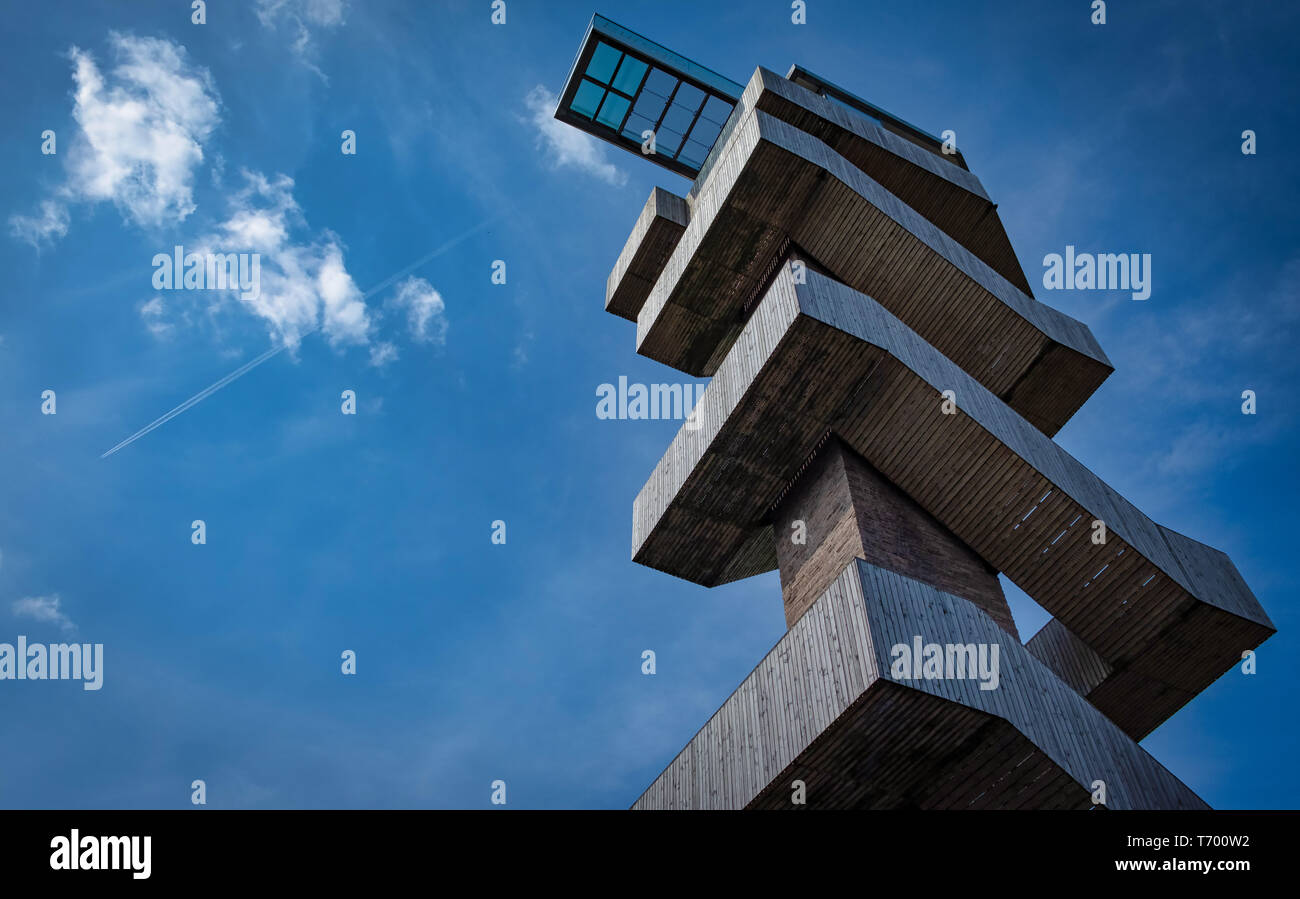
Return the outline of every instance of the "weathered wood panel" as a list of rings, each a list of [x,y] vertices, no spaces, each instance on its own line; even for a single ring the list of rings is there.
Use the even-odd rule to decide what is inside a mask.
[[[1004,573],[1110,665],[1114,674],[1092,698],[1099,703],[1111,681],[1125,688],[1111,694],[1105,710],[1133,736],[1145,735],[1272,633],[1273,626],[1225,555],[1160,527],[873,300],[811,270],[797,286],[788,267],[774,281],[698,404],[699,429],[681,429],[634,504],[634,560],[708,586],[775,567],[768,514],[826,431],[831,430],[991,565]],[[1105,521],[1110,539],[1100,546],[1091,541],[1091,521]],[[953,390],[957,398],[955,414],[942,413],[942,390]],[[758,552],[762,540],[768,541],[769,555]]]
[[[1113,669],[1095,652],[1066,629],[1058,619],[1052,618],[1025,644],[1028,650],[1075,690],[1086,697],[1113,674]]]
[[[855,560],[799,620],[635,804],[638,809],[681,808],[680,795],[695,797],[690,809],[791,808],[791,781],[805,781],[809,808],[1087,808],[1093,780],[1105,781],[1109,808],[1205,808],[1199,798],[973,604],[897,574]],[[973,679],[894,680],[890,672],[894,644],[910,644],[916,635],[928,643],[998,646],[998,687],[984,691]],[[753,727],[754,709],[763,709],[764,726]],[[683,791],[680,785],[693,780],[696,787]]]
[[[1033,292],[992,202],[979,180],[973,173],[893,132],[859,112],[832,101],[760,66],[748,83],[732,116],[741,120],[752,108],[761,110],[818,139],[960,243],[1024,293],[1032,297]],[[689,194],[693,198],[702,188],[711,168],[707,160]],[[714,149],[720,152],[727,135],[721,135]]]
[[[637,352],[696,375],[713,375],[743,326],[746,302],[761,286],[781,248],[792,242],[840,281],[869,294],[1045,433],[1054,434],[1113,370],[1087,326],[1027,296],[954,239],[817,139],[756,109],[738,123],[694,203],[690,221],[638,315]]]
[[[605,308],[609,312],[634,322],[664,264],[671,254],[689,221],[687,200],[656,186],[652,191],[607,281]]]

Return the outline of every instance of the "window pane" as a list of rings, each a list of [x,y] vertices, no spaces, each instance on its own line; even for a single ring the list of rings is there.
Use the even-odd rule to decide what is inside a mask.
[[[622,124],[622,120],[630,105],[630,101],[615,93],[610,92],[606,94],[604,102],[596,119],[600,123],[617,130]]]
[[[672,94],[673,89],[679,80],[660,69],[654,68],[647,78],[644,90],[665,99]]]
[[[669,109],[663,120],[663,126],[669,128],[680,134],[685,133],[690,127],[694,114],[694,108],[689,108],[675,102]]]
[[[602,42],[599,42],[586,69],[586,75],[604,84],[608,84],[619,62],[621,52]]]
[[[656,134],[656,152],[660,154],[671,156],[675,154],[681,143],[682,138],[680,134],[662,126]]]
[[[678,89],[674,99],[674,104],[678,104],[690,108],[693,114],[695,110],[704,100],[706,95],[699,89],[687,83],[682,83]]]
[[[720,126],[701,116],[688,136],[690,140],[697,142],[707,147],[711,147],[716,140],[720,132]]]
[[[643,140],[643,132],[647,130],[653,130],[655,124],[654,120],[648,119],[634,112],[629,118],[622,132],[623,135],[639,143]]]
[[[688,140],[678,156],[679,160],[697,168],[702,165],[708,154],[710,148],[692,140]]]
[[[720,127],[724,125],[734,106],[718,97],[714,96],[708,99],[702,112],[701,117],[715,123]]]
[[[636,114],[652,120],[652,123],[657,121],[663,112],[666,100],[644,89],[636,102],[634,109]]]
[[[624,93],[631,95],[639,88],[642,77],[648,68],[647,64],[629,56],[625,55],[613,82],[613,86]]]
[[[576,92],[570,108],[577,113],[588,118],[593,118],[600,104],[601,98],[605,92],[602,88],[587,80],[583,80]]]

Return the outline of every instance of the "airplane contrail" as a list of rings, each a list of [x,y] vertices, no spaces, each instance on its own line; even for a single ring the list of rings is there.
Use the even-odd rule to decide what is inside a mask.
[[[102,454],[100,458],[106,458],[124,448],[187,410],[286,349],[287,345],[283,343],[266,351],[218,380],[183,402]],[[363,294],[363,300],[368,299],[400,278],[423,265],[492,223],[495,219],[489,219],[443,244],[372,287]],[[305,332],[300,336],[305,337],[319,330],[319,325]]]

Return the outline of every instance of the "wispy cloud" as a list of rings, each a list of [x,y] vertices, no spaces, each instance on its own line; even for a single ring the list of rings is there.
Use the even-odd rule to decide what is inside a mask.
[[[13,215],[9,221],[13,235],[38,247],[63,236],[68,230],[70,205],[111,201],[126,220],[140,226],[154,227],[183,220],[194,211],[193,190],[194,172],[204,159],[203,144],[219,122],[220,101],[207,70],[190,64],[183,46],[164,39],[141,37],[112,32],[108,41],[117,64],[104,73],[89,53],[75,47],[68,52],[73,64],[73,115],[77,128],[69,143],[64,180],[53,197],[42,200],[35,216]]]
[[[292,51],[300,62],[328,84],[328,78],[316,63],[317,53],[316,32],[344,25],[347,8],[346,0],[257,0],[256,13],[259,20],[264,27],[274,30],[285,28],[293,33]]]
[[[202,390],[102,454],[101,459],[113,454],[169,421],[284,350],[285,344],[279,343]],[[413,270],[439,256],[491,224],[493,220],[487,220],[454,237],[377,284],[361,297],[363,301],[410,274]],[[390,355],[382,343],[378,349],[372,349],[372,363],[381,364],[395,357],[395,347]]]
[[[126,221],[144,228],[185,221],[196,209],[193,193],[194,174],[204,160],[203,144],[220,121],[220,101],[210,73],[188,61],[185,47],[165,39],[113,33],[108,38],[116,65],[103,72],[89,53],[73,47],[73,117],[79,127],[71,139],[64,182],[29,215],[13,215],[9,222],[14,235],[38,247],[64,236],[68,230],[70,204],[112,201]],[[263,319],[277,344],[293,350],[305,334],[319,330],[332,346],[369,346],[374,332],[371,313],[345,262],[342,242],[331,230],[312,232],[294,195],[294,180],[283,174],[271,176],[244,169],[242,185],[229,196],[225,217],[206,227],[188,249],[201,253],[253,252],[260,255],[260,288],[256,296],[238,296],[237,305]],[[444,343],[446,328],[443,298],[425,281],[409,281],[400,296],[408,311],[413,338],[425,342]],[[288,20],[316,26],[341,25],[345,9],[338,0],[263,0],[257,10],[265,25]],[[188,324],[193,303],[165,301],[157,295],[139,306],[142,323],[155,337],[166,338],[176,331],[178,316]],[[211,313],[232,302],[237,293],[206,291],[201,300]],[[373,347],[372,360],[381,365],[397,357],[393,346]]]
[[[381,368],[390,363],[397,360],[399,354],[396,346],[389,342],[378,342],[370,348],[370,361],[371,365]]]
[[[17,600],[12,604],[12,611],[15,617],[31,619],[38,622],[52,624],[57,626],[66,632],[74,631],[77,627],[72,621],[61,609],[61,598],[56,594],[48,596],[28,597]]]
[[[253,252],[261,255],[260,291],[256,297],[238,297],[242,306],[267,322],[273,338],[289,348],[296,347],[304,334],[320,328],[332,346],[365,345],[370,340],[371,320],[361,292],[346,269],[340,239],[328,230],[312,235],[293,194],[294,180],[282,174],[271,178],[244,170],[244,186],[229,199],[229,216],[199,241],[199,252]]]
[[[448,326],[444,302],[439,292],[427,281],[421,278],[409,277],[398,285],[391,304],[406,311],[409,331],[412,338],[418,342],[445,345]]]
[[[1194,474],[1215,468],[1225,470],[1235,467],[1242,453],[1253,447],[1270,443],[1282,431],[1274,418],[1257,425],[1245,416],[1236,416],[1241,422],[1228,422],[1221,416],[1216,420],[1198,420],[1184,427],[1169,444],[1166,450],[1154,458],[1154,466],[1159,475],[1174,476]]]
[[[556,167],[573,167],[613,186],[621,186],[627,182],[627,175],[605,159],[604,147],[594,138],[555,119],[553,114],[558,101],[556,96],[541,85],[537,85],[524,98],[530,122],[537,132],[537,142],[545,157]]]
[[[66,234],[69,224],[69,215],[66,207],[61,201],[48,199],[40,201],[38,213],[32,217],[14,213],[9,220],[12,235],[31,244],[38,249],[44,245],[58,240]]]
[[[1116,354],[1149,384],[1167,386],[1186,399],[1202,399],[1223,394],[1229,376],[1238,378],[1248,372],[1284,384],[1283,374],[1297,368],[1291,338],[1300,322],[1300,255],[1281,265],[1262,288],[1251,279],[1235,277],[1169,313],[1159,328],[1124,332]],[[1260,389],[1253,377],[1238,388]]]
[[[150,299],[142,303],[139,308],[139,313],[148,331],[155,337],[159,339],[165,339],[171,336],[175,327],[169,322],[164,320],[165,308],[160,296],[156,295]]]

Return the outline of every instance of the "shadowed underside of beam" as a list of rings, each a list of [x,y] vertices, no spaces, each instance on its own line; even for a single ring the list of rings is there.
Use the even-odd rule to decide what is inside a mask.
[[[757,109],[739,122],[691,209],[690,220],[637,317],[637,352],[694,375],[713,375],[734,342],[765,282],[791,242],[837,280],[866,292],[1046,434],[1054,434],[1113,370],[1087,326],[1025,295],[954,239],[815,138]]]
[[[681,429],[634,504],[633,560],[709,587],[776,568],[770,512],[827,430],[833,432],[993,567],[1006,575],[1096,653],[1122,681],[1104,709],[1131,735],[1145,735],[1272,633],[1272,624],[1225,555],[1154,523],[872,299],[811,270],[798,285],[789,264],[780,272],[701,399],[696,413],[700,427]],[[1092,521],[1105,521],[1109,538],[1100,546],[1092,541]],[[945,389],[956,397],[953,414],[943,414]]]
[[[760,66],[751,78],[739,102],[738,119],[755,107],[817,139],[966,248],[1019,290],[1032,298],[1032,291],[992,201],[975,174],[898,135],[852,109],[820,95]],[[709,172],[707,161],[691,192],[696,194]]]
[[[1199,798],[973,604],[902,576],[855,560],[807,611],[632,807],[640,809],[844,808],[1089,808],[1095,781],[1105,783],[1107,808],[1206,808]],[[904,680],[893,676],[894,645],[911,644],[915,637],[935,644],[998,646],[996,687],[985,690],[974,677]],[[791,804],[795,780],[804,781],[805,807]]]
[[[796,65],[785,78],[759,67],[744,87],[627,29],[595,15],[561,93],[556,118],[695,181],[685,198],[654,188],[606,282],[605,309],[636,324],[636,352],[687,373],[714,378],[633,504],[633,561],[709,587],[779,568],[788,633],[637,802],[637,808],[1177,808],[1203,808],[1204,804],[1135,743],[1275,631],[1228,556],[1152,521],[1051,440],[1111,372],[1112,366],[1088,326],[1036,300],[992,200],[954,146]],[[998,575],[1001,571],[1055,617],[1026,645],[1021,645]],[[916,657],[947,653],[948,669],[890,665],[910,644]]]

